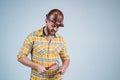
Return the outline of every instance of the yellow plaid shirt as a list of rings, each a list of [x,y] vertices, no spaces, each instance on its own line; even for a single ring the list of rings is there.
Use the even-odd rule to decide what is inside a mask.
[[[22,47],[21,48],[17,56],[18,58],[18,59],[24,56],[27,56],[30,52],[31,56],[31,60],[34,62],[44,66],[47,67],[53,63],[56,63],[57,61],[58,67],[59,65],[61,60],[65,60],[70,58],[69,57],[66,49],[66,43],[62,36],[61,36],[57,33],[53,36],[50,42],[47,39],[47,38],[44,33],[43,28],[40,29],[36,31],[35,31],[28,36],[25,40]],[[39,72],[35,69],[32,69],[31,74],[31,79],[29,80],[59,80],[61,79],[61,75],[57,72],[58,68],[57,66],[54,66],[53,68],[42,74],[38,73]]]

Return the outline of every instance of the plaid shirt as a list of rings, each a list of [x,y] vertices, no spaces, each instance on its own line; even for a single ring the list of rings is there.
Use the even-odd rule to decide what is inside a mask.
[[[35,69],[32,69],[31,74],[31,80],[59,80],[61,79],[61,75],[57,72],[59,64],[60,64],[61,60],[65,60],[70,58],[69,57],[66,49],[66,43],[62,36],[61,36],[57,33],[53,36],[52,37],[51,41],[48,41],[43,30],[43,28],[40,29],[36,31],[35,31],[28,36],[25,40],[23,45],[20,50],[17,56],[18,58],[18,59],[24,56],[27,56],[30,52],[31,56],[31,60],[34,62],[44,66],[47,67],[53,63],[56,63],[56,61],[58,65],[53,67],[53,68],[42,74],[38,73],[39,72]]]

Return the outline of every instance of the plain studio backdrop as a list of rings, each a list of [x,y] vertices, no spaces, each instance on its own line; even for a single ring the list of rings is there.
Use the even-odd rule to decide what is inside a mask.
[[[45,25],[45,16],[49,11],[50,10],[55,8],[59,9],[63,11],[65,17],[64,22],[65,27],[59,29],[59,33],[64,37],[67,43],[67,49],[69,53],[69,55],[71,59],[70,65],[66,73],[63,77],[63,80],[120,80],[120,0],[0,0],[0,54],[0,80],[29,80],[30,77],[31,69],[21,64],[17,61],[17,54],[25,39],[28,35],[30,33],[40,28]]]

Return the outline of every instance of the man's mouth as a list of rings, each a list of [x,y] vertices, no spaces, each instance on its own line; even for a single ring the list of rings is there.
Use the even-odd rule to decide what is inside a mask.
[[[51,30],[51,33],[55,33],[55,31],[53,30]]]

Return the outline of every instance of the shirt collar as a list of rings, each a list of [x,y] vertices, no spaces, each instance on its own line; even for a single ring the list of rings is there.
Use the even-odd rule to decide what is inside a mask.
[[[45,26],[41,28],[43,29],[40,30],[40,35],[41,37],[45,37],[46,35],[44,31]],[[54,36],[51,37],[56,38],[57,38],[58,34],[57,31],[54,35]]]

